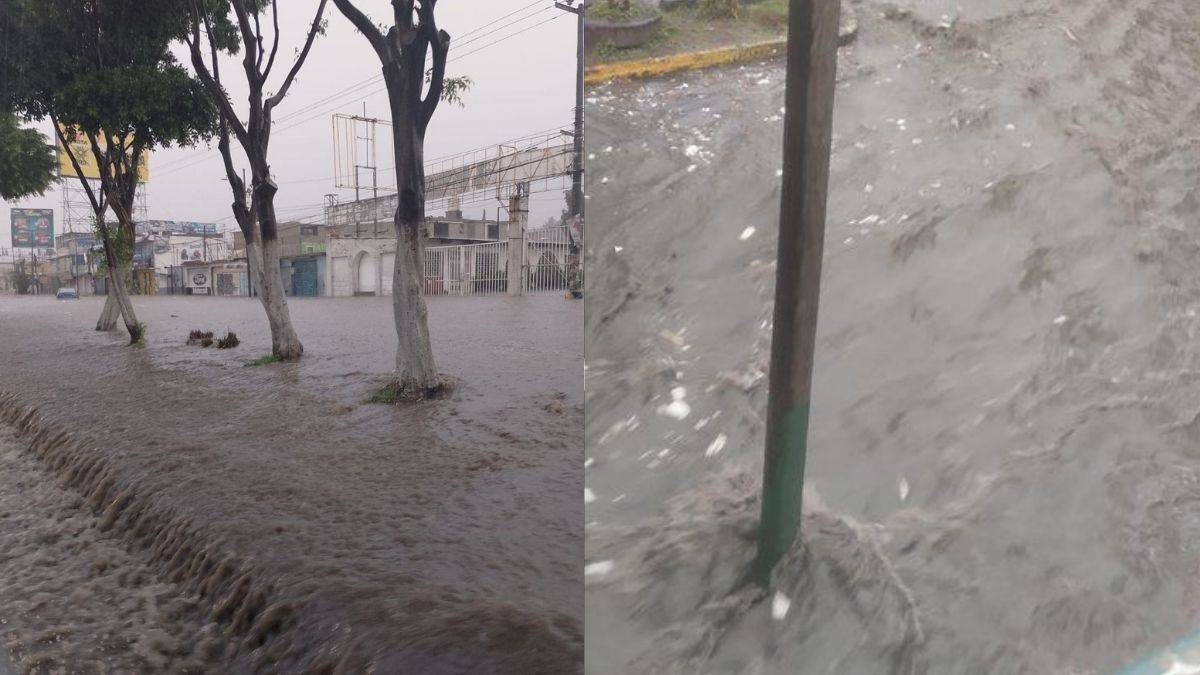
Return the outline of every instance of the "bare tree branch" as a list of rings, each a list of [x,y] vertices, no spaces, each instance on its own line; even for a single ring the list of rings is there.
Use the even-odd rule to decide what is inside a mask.
[[[49,116],[61,145],[68,157],[90,201],[94,211],[98,214],[102,214],[105,209],[105,204],[98,199],[84,175],[80,162],[74,153],[63,131],[63,125],[59,122],[56,112],[50,111]]]
[[[435,13],[436,0],[422,0],[419,12],[420,25],[419,29],[428,40],[431,47],[433,61],[430,82],[430,87],[425,99],[421,102],[418,123],[422,133],[426,129],[441,99],[444,89],[445,71],[450,43],[450,34],[437,28]],[[422,58],[422,73],[424,63]]]
[[[317,35],[321,29],[321,20],[328,0],[321,0],[303,48],[301,52],[277,93],[272,96],[266,101],[265,110],[268,112],[282,101],[300,69],[304,63],[309,53]]]
[[[280,37],[278,5],[278,0],[272,0],[274,34],[273,43],[269,58],[265,69],[262,76],[264,81],[268,78],[272,70],[279,47]]]
[[[370,19],[349,0],[332,0],[339,10],[356,28],[359,32],[363,34],[374,49],[382,62],[387,64],[390,60],[386,39],[377,26],[372,23]]]
[[[190,0],[192,21],[192,34],[190,38],[184,38],[190,49],[192,63],[200,80],[217,104],[223,118],[228,118],[233,125],[234,131],[240,139],[248,139],[247,130],[238,117],[219,79],[219,62],[213,40],[212,26],[206,11],[202,14],[212,51],[213,67],[211,72],[205,63],[200,50],[201,37],[199,24],[201,14],[196,0]]]

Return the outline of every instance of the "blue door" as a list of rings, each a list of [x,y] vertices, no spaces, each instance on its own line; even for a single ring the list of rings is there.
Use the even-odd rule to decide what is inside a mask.
[[[293,272],[293,296],[318,296],[318,285],[317,262],[314,258],[305,260],[293,260],[292,264]]]

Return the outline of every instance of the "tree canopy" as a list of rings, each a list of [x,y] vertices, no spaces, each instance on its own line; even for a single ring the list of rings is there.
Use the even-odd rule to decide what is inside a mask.
[[[23,128],[15,115],[0,110],[0,198],[12,201],[43,194],[56,179],[56,156],[54,148],[41,133],[34,129]]]

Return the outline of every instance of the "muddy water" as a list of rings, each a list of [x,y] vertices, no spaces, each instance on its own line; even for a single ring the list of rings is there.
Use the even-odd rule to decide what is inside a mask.
[[[118,335],[90,331],[101,306],[95,298],[66,303],[40,298],[0,298],[0,388],[41,414],[28,435],[51,470],[81,489],[112,532],[146,554],[158,575],[178,582],[228,640],[235,669],[370,668],[380,672],[571,672],[580,668],[582,605],[579,565],[582,549],[579,463],[582,459],[581,306],[550,295],[521,298],[440,299],[429,304],[438,367],[459,383],[451,398],[397,409],[362,403],[386,379],[394,357],[390,302],[375,298],[291,300],[292,315],[307,350],[304,362],[247,369],[243,364],[270,351],[264,317],[256,300],[193,298],[137,298],[139,314],[150,330],[146,349],[128,349]],[[237,331],[243,345],[229,352],[183,346],[192,328]],[[58,431],[72,432],[73,439],[54,441]]]
[[[784,72],[779,61],[600,87],[589,92],[589,310],[587,318],[587,663],[589,672],[1026,673],[1114,671],[1200,626],[1198,429],[1200,355],[1193,346],[1200,319],[1195,145],[1200,35],[1186,1],[853,2],[860,24],[859,40],[841,53],[830,205],[809,449],[805,537],[765,593],[737,585],[753,553],[763,430],[778,199]]]
[[[22,670],[37,672],[220,672],[230,667],[227,651],[230,645],[219,629],[176,584],[161,581],[138,553],[127,549],[119,539],[102,533],[77,494],[48,479],[43,466],[22,451],[22,444],[7,426],[0,429],[0,472],[5,487],[0,492],[0,603],[5,609],[0,620],[0,639]],[[0,673],[17,672],[16,666],[7,671],[0,660]]]

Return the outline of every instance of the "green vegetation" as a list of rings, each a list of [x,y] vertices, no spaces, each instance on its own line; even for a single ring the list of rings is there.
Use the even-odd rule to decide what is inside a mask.
[[[229,349],[237,347],[240,343],[240,341],[236,334],[230,331],[231,332],[227,332],[226,336],[218,340],[216,344],[218,349]]]
[[[57,181],[56,173],[57,161],[54,147],[47,138],[35,129],[22,128],[18,119],[14,114],[0,110],[0,199],[15,201],[26,197],[43,195],[53,182]]]
[[[697,8],[701,16],[712,19],[737,18],[739,15],[740,4],[739,0],[698,0]]]
[[[277,354],[272,353],[272,354],[264,356],[260,358],[246,363],[243,367],[257,367],[281,362],[284,360]]]
[[[453,389],[453,381],[442,376],[435,386],[423,390],[409,386],[404,386],[396,381],[392,381],[370,394],[364,402],[369,404],[395,405],[401,403],[441,398],[447,396]]]
[[[134,346],[144,346],[145,344],[146,327],[144,323],[138,322],[129,330],[131,337],[130,344]]]
[[[390,383],[372,393],[364,402],[371,404],[396,405],[403,398],[401,388],[395,383]]]
[[[785,37],[787,29],[788,0],[762,0],[755,2],[728,0],[697,0],[696,6],[682,6],[664,11],[661,28],[657,37],[642,46],[624,49],[603,43],[590,47],[589,64],[640,59],[740,45],[746,45]],[[736,16],[721,13],[723,7],[737,7]]]
[[[609,21],[627,21],[651,17],[660,13],[658,8],[635,0],[604,0],[590,4],[587,10],[587,18]]]

